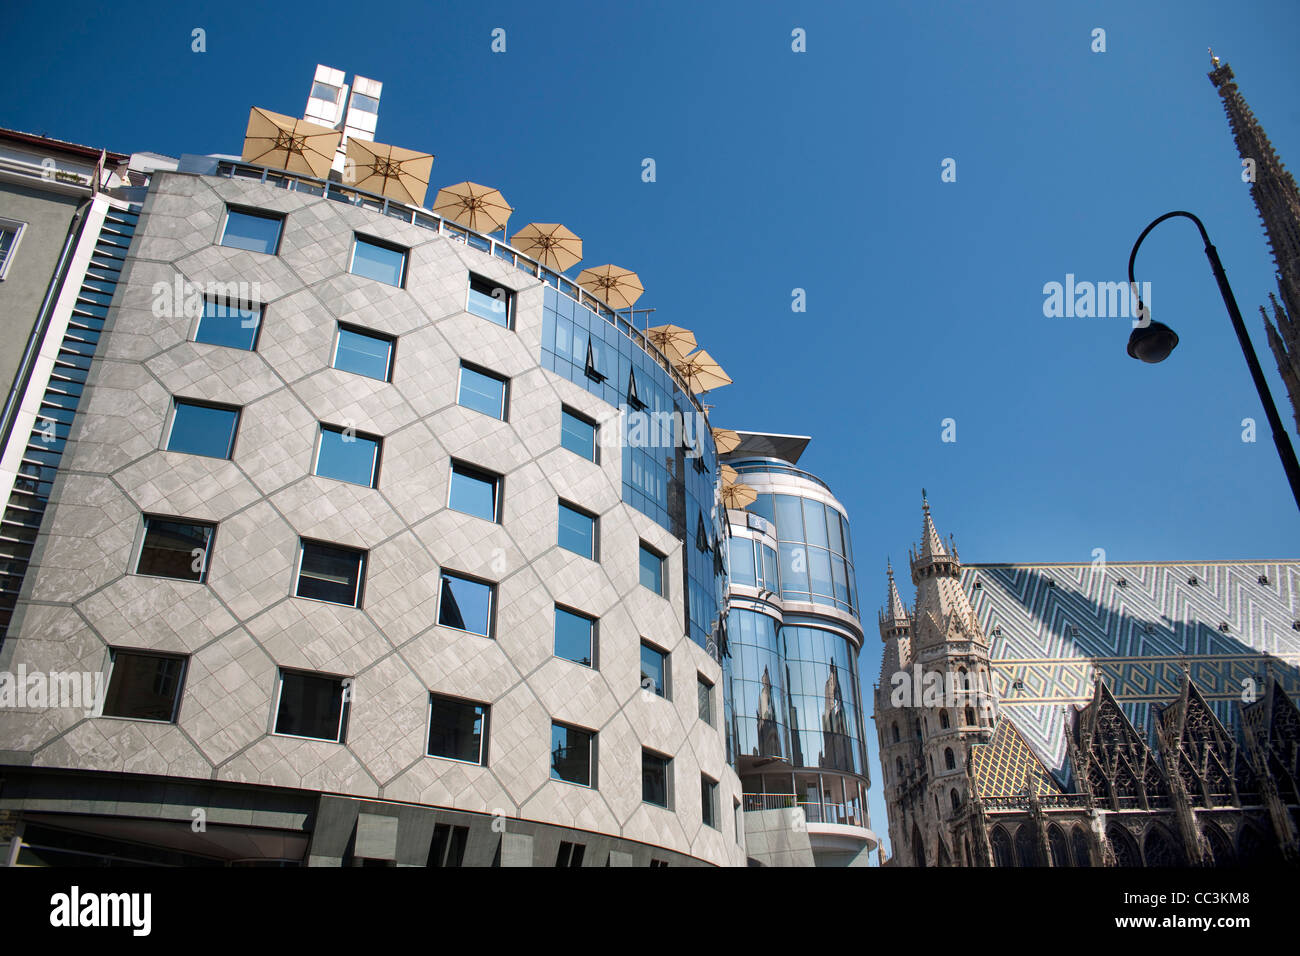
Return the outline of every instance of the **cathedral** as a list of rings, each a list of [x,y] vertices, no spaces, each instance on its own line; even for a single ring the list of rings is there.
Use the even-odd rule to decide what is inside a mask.
[[[955,542],[941,539],[923,495],[921,541],[908,560],[916,604],[906,608],[891,569],[879,627],[884,646],[874,711],[893,857],[890,866],[1239,866],[1300,863],[1300,624],[1294,608],[1300,595],[1300,562],[1117,563],[961,565]]]
[[[1230,66],[1215,57],[1209,78],[1220,94],[1243,167],[1242,179],[1251,183],[1250,191],[1267,236],[1277,270],[1278,294],[1270,296],[1273,313],[1272,322],[1264,307],[1260,307],[1271,349],[1292,404],[1297,430],[1300,434],[1300,192],[1292,175],[1285,168],[1264,131],[1241,94]]]

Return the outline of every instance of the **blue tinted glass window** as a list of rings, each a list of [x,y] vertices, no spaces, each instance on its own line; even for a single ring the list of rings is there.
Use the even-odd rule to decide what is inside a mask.
[[[400,287],[403,283],[406,261],[406,251],[357,236],[354,242],[353,256],[350,271],[354,274]]]
[[[778,494],[774,496],[775,502],[775,514],[779,540],[790,541],[804,541],[801,499],[790,495]]]
[[[333,367],[338,369],[363,375],[383,381],[389,380],[393,342],[391,338],[340,326]]]
[[[331,426],[322,425],[320,431],[320,443],[315,471],[316,475],[366,486],[374,487],[379,457],[380,442],[378,438]]]
[[[768,590],[779,591],[779,579],[777,567],[777,556],[774,550],[766,546],[762,546],[764,581],[764,585]]]
[[[559,723],[553,723],[551,745],[551,778],[592,787],[593,782],[592,769],[592,745],[596,734]]]
[[[262,311],[261,307],[247,308],[222,300],[204,299],[203,310],[195,335],[196,342],[252,351],[255,347],[261,323]]]
[[[844,548],[841,530],[841,521],[839,513],[827,505],[826,514],[830,550],[838,554],[844,554]]]
[[[833,597],[830,555],[826,550],[819,548],[808,548],[811,591],[815,594],[829,597]]]
[[[257,214],[230,209],[227,213],[227,218],[220,245],[268,254],[275,254],[277,250],[283,218],[275,215]]]
[[[738,537],[730,538],[729,553],[730,575],[732,583],[751,587],[758,586],[755,576],[754,543],[750,539]]]
[[[780,553],[780,576],[782,594],[804,592],[808,591],[808,548],[797,544],[781,543],[779,547]]]
[[[488,583],[444,572],[442,576],[441,597],[438,623],[443,626],[459,629],[487,637],[493,636],[491,627],[493,586]]]
[[[468,366],[461,365],[458,403],[463,406],[505,421],[505,403],[506,383],[504,379],[479,371]]]
[[[498,480],[495,476],[464,465],[453,464],[450,486],[449,506],[453,509],[491,521],[497,521],[497,511],[496,507]]]
[[[512,293],[503,287],[476,276],[470,276],[467,310],[473,314],[508,328],[510,324],[510,315],[512,300]]]
[[[663,594],[663,558],[643,545],[640,546],[640,583],[657,594]]]
[[[666,687],[667,655],[652,647],[642,644],[640,657],[641,677],[641,688],[662,697],[666,697]]]
[[[594,663],[593,644],[594,621],[590,618],[564,609],[557,606],[555,610],[555,656],[591,667]]]
[[[758,495],[756,501],[750,505],[747,510],[751,513],[759,515],[769,522],[775,524],[774,507],[774,496],[769,493],[763,493]]]
[[[807,536],[805,540],[810,543],[822,547],[828,547],[826,516],[824,506],[820,502],[805,498],[802,502]]]
[[[591,461],[596,461],[596,426],[565,409],[562,412],[562,446],[567,449]]]
[[[596,521],[594,517],[559,502],[558,543],[561,547],[588,558],[595,558],[595,533]]]
[[[354,549],[303,540],[299,576],[295,592],[296,596],[351,606],[359,606],[365,552]]]
[[[166,450],[219,458],[230,458],[239,418],[239,411],[231,408],[217,407],[177,400]]]

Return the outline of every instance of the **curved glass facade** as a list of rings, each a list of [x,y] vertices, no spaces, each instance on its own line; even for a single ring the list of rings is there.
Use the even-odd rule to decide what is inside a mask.
[[[717,452],[707,422],[665,368],[615,324],[549,285],[544,288],[541,365],[582,387],[621,411],[618,444],[622,458],[623,500],[675,535],[683,544],[685,580],[669,587],[685,587],[686,630],[693,641],[717,655],[714,642],[725,599],[725,565],[719,552],[726,535],[714,507],[717,467]],[[608,435],[600,443],[609,448]]]
[[[865,776],[865,753],[855,646],[841,634],[804,624],[780,625],[772,616],[737,607],[728,615],[728,632],[731,657],[724,662],[730,691],[728,721],[733,758],[781,759],[796,767],[813,767]]]
[[[760,493],[748,510],[775,524],[780,551],[780,592],[783,599],[829,605],[855,615],[859,614],[848,518],[830,504],[808,497],[791,494]]]

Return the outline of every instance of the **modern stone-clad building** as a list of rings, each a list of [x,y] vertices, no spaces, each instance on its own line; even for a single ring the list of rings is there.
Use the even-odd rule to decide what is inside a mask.
[[[661,354],[597,300],[497,241],[411,207],[236,162],[186,157],[179,172],[155,173],[143,201],[0,662],[3,673],[107,675],[100,714],[73,705],[0,707],[0,808],[14,813],[30,860],[126,859],[153,862],[277,864],[744,865],[739,781],[726,756],[717,636],[723,611],[725,529],[716,502],[716,453],[707,427],[696,430],[693,447],[628,447],[618,411],[631,374],[645,408],[703,418],[703,411]]]

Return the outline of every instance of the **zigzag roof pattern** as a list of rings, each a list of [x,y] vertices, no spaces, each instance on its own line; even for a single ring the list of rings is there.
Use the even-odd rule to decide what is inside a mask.
[[[1155,720],[1152,704],[1165,705],[1178,697],[1185,669],[1224,726],[1236,728],[1235,702],[1252,693],[1261,693],[1270,670],[1293,697],[1300,693],[1300,632],[1292,627],[1300,615],[1300,561],[1182,562],[967,565],[960,580],[989,639],[994,691],[1004,714],[1013,714],[1019,730],[1050,771],[1065,778],[1067,713],[1091,701],[1095,674],[1100,672],[1128,719],[1154,744]]]
[[[979,797],[1002,796],[1019,796],[1030,784],[1039,796],[1062,793],[1061,788],[1019,731],[1010,716],[1000,715],[990,743],[971,745],[971,774]]]

